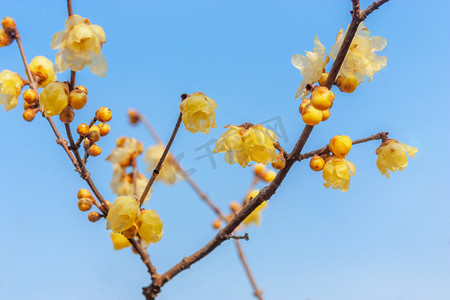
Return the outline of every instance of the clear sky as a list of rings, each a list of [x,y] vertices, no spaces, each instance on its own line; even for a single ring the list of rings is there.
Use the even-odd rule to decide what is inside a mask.
[[[247,228],[250,238],[243,246],[253,272],[267,299],[363,300],[445,300],[450,299],[450,250],[449,119],[449,2],[392,0],[371,15],[365,23],[373,34],[387,38],[388,44],[381,54],[387,56],[387,67],[375,75],[372,82],[364,82],[352,95],[337,92],[330,119],[316,127],[305,147],[306,152],[321,147],[334,135],[344,134],[356,139],[389,130],[391,137],[420,149],[405,171],[394,173],[388,181],[375,166],[377,141],[355,146],[347,158],[358,167],[347,193],[323,188],[322,174],[312,172],[306,162],[296,164],[264,212],[262,226]],[[147,147],[155,143],[143,128],[127,125],[126,111],[130,106],[139,109],[150,119],[164,140],[168,140],[177,116],[180,94],[201,91],[217,101],[217,128],[207,136],[200,133],[194,135],[182,128],[172,148],[185,168],[195,170],[193,177],[222,209],[227,210],[229,201],[241,199],[252,179],[251,169],[225,163],[222,154],[215,155],[212,163],[205,155],[205,145],[222,134],[224,125],[278,120],[286,132],[279,140],[286,150],[291,150],[303,128],[295,93],[302,76],[290,63],[290,55],[312,49],[316,33],[329,53],[338,31],[350,23],[351,1],[74,1],[74,12],[105,28],[107,41],[102,50],[109,66],[106,78],[95,77],[87,68],[77,75],[77,83],[85,85],[89,91],[87,106],[76,115],[75,124],[89,121],[98,107],[109,106],[113,112],[110,135],[101,140],[102,155],[89,161],[88,168],[105,198],[115,199],[109,187],[113,169],[104,158],[113,150],[116,138],[125,135],[139,138]],[[149,283],[149,276],[139,258],[128,249],[114,252],[103,220],[92,225],[77,207],[76,191],[85,186],[55,139],[47,123],[41,116],[29,124],[22,120],[21,103],[11,112],[0,111],[0,162],[2,190],[0,217],[0,299],[141,299],[141,287]],[[157,184],[148,207],[157,210],[164,223],[164,239],[148,248],[157,269],[162,272],[201,247],[215,235],[210,224],[216,217],[198,198],[185,182],[171,187]],[[254,299],[232,242],[225,242],[218,249],[164,286],[160,299]],[[45,55],[53,61],[57,51],[50,49],[52,34],[63,29],[67,13],[64,0],[54,1],[1,1],[1,16],[15,17],[29,61],[36,55]],[[16,44],[0,49],[0,67],[24,74]],[[69,80],[69,73],[58,74],[59,81]],[[364,8],[371,1],[361,1]],[[142,161],[139,169],[146,170]]]

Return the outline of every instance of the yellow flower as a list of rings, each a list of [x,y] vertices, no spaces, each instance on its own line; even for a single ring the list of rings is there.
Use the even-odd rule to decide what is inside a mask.
[[[253,125],[249,123],[246,123],[240,126],[228,125],[224,127],[230,129],[220,136],[213,151],[214,153],[225,152],[225,161],[230,164],[238,163],[243,167],[250,166],[248,162],[252,161],[266,165],[270,162],[277,162],[277,156],[276,151],[273,145],[276,142],[277,138],[276,134],[272,131],[259,124]]]
[[[163,166],[155,180],[162,180],[165,184],[171,185],[175,183],[179,177],[178,174],[179,170],[176,165],[174,159],[170,153],[168,153],[164,161]],[[156,145],[148,148],[145,154],[144,159],[148,166],[147,169],[148,172],[152,172],[157,165],[164,151],[165,147],[164,145],[160,143]]]
[[[261,213],[262,215],[262,211],[267,205],[267,201],[265,201],[259,205],[246,219],[244,219],[243,223],[247,226],[251,225],[252,223],[259,227],[262,218]],[[257,196],[259,192],[259,190],[253,190],[248,194],[246,202],[250,200],[250,198],[253,198]]]
[[[348,136],[342,135],[337,135],[330,139],[329,144],[329,148],[330,150],[336,157],[343,158],[348,154],[352,146],[352,142],[350,138]]]
[[[382,174],[389,178],[390,176],[389,170],[393,172],[399,170],[403,171],[407,164],[407,153],[410,157],[414,157],[414,155],[418,150],[418,149],[408,145],[401,143],[394,139],[389,139],[384,141],[381,146],[377,148],[376,153],[378,156],[376,164],[381,173]]]
[[[115,200],[110,207],[107,217],[107,229],[111,229],[115,232],[119,233],[131,227],[140,219],[141,215],[139,204],[137,200],[131,197],[127,196],[118,196]]]
[[[139,225],[138,233],[143,240],[148,244],[153,243],[157,243],[161,238],[163,234],[163,223],[159,217],[158,213],[153,210],[143,210],[142,213],[141,223]]]
[[[292,55],[291,59],[291,63],[298,69],[299,69],[301,74],[304,78],[301,82],[297,90],[296,97],[297,98],[305,99],[310,92],[306,90],[306,86],[309,84],[311,85],[315,83],[321,78],[322,72],[329,60],[329,58],[327,55],[325,59],[325,47],[321,43],[316,35],[314,39],[314,43],[315,47],[313,48],[312,52],[306,50],[306,56],[300,54],[296,54]]]
[[[54,35],[51,44],[51,49],[60,49],[56,56],[55,65],[56,72],[62,72],[69,68],[74,71],[81,71],[87,65],[95,75],[102,77],[106,75],[107,66],[106,61],[101,51],[103,45],[106,41],[104,30],[98,25],[91,25],[89,20],[78,15],[73,15],[66,20],[65,25],[66,30],[58,32]]]
[[[16,106],[18,102],[18,98],[21,92],[23,85],[23,80],[18,74],[8,70],[4,70],[0,72],[0,105],[4,105],[5,110],[8,111]]]
[[[333,155],[327,159],[322,171],[323,179],[327,182],[323,183],[326,188],[339,189],[344,192],[348,190],[350,182],[350,177],[356,173],[356,168],[354,164],[349,161],[345,158],[339,158]]]
[[[37,56],[35,57],[34,57],[29,66],[30,69],[34,76],[38,76],[39,78],[38,86],[40,87],[44,87],[48,85],[50,83],[56,80],[56,75],[53,64],[50,60],[43,56]]]
[[[59,115],[69,103],[69,90],[67,84],[58,81],[54,81],[45,87],[41,92],[39,101],[41,107],[41,111],[45,113],[45,116],[52,116]]]
[[[133,138],[127,137],[121,137],[116,140],[117,147],[113,150],[111,154],[105,159],[112,163],[114,171],[119,170],[126,167],[130,165],[133,159],[135,159],[138,155],[142,153],[143,149],[142,143],[137,140]]]
[[[120,233],[116,233],[112,231],[111,231],[110,235],[114,250],[120,250],[127,247],[131,246],[131,245],[128,239]]]
[[[110,186],[113,192],[114,193],[119,196],[134,196],[134,190],[133,177],[132,173],[128,174],[125,173],[125,169],[116,169],[113,173],[113,177]],[[148,179],[142,174],[138,172],[136,183],[137,197],[139,198],[143,193],[148,182]],[[149,200],[153,190],[152,186],[149,192],[144,200],[145,202]]]
[[[386,67],[387,59],[385,56],[379,56],[374,52],[383,50],[387,44],[387,40],[383,37],[375,36],[370,37],[370,31],[364,26],[363,22],[361,22],[340,70],[339,75],[341,75],[345,78],[350,78],[355,75],[359,83],[358,84],[364,81],[366,76],[369,77],[369,81],[371,81],[374,74],[380,71],[380,69]],[[336,43],[332,46],[330,54],[333,59],[335,60],[345,36],[345,32],[341,29],[338,34],[336,39]]]
[[[189,96],[181,102],[180,106],[180,110],[182,113],[182,119],[186,129],[191,132],[195,133],[199,131],[203,133],[208,134],[211,128],[217,128],[215,121],[216,116],[214,111],[217,109],[217,105],[215,101],[204,94],[200,92],[197,92]]]

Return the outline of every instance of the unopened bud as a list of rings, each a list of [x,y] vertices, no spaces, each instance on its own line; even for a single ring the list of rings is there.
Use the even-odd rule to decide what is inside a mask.
[[[265,172],[266,168],[264,165],[260,164],[256,164],[254,167],[254,172],[256,176],[261,177],[262,177]]]
[[[28,109],[27,109],[23,112],[23,116],[22,114],[24,120],[29,122],[33,120],[35,117],[38,110],[39,109],[30,108]]]
[[[139,122],[140,118],[139,114],[136,110],[132,109],[129,109],[128,112],[129,122],[134,125],[135,125]]]
[[[100,131],[97,125],[93,125],[89,128],[89,132],[94,131],[100,132]]]
[[[330,114],[330,109],[322,111],[322,121],[325,121],[329,118]]]
[[[110,131],[110,126],[108,124],[104,123],[100,123],[98,126],[99,132],[101,136],[106,136]]]
[[[106,122],[110,121],[112,117],[112,113],[110,109],[106,107],[100,107],[96,112],[96,118],[101,122]]]
[[[75,116],[74,110],[70,106],[66,106],[68,107],[65,107],[61,113],[60,112],[59,118],[61,121],[62,122],[66,124],[70,124],[73,120]]]
[[[89,147],[88,154],[91,156],[95,157],[101,154],[101,148],[98,146],[94,144]]]
[[[5,31],[15,31],[17,29],[15,21],[10,17],[4,17],[1,22],[2,26]]]
[[[276,176],[276,172],[272,170],[268,170],[270,171],[267,171],[264,175],[262,179],[267,182],[268,182],[268,183],[273,181],[274,180]]]
[[[91,222],[95,222],[99,220],[101,217],[101,215],[97,212],[89,212],[88,216],[88,220]]]
[[[37,93],[35,90],[31,89],[28,89],[24,91],[23,95],[24,101],[30,104],[34,104],[37,99],[38,94]]]
[[[81,123],[81,124],[77,126],[77,133],[81,136],[83,137],[88,135],[89,131],[89,126],[87,124],[83,123]]]
[[[316,155],[314,155],[311,159],[309,164],[311,169],[314,171],[321,171],[323,168],[325,164],[325,163],[324,159],[320,156]]]
[[[336,79],[336,84],[340,90],[340,91],[348,93],[350,93],[354,92],[354,91],[358,85],[358,81],[356,77],[357,76],[352,75],[349,77],[338,76],[337,81]]]
[[[10,45],[12,43],[13,39],[2,27],[0,30],[0,47],[2,47]]]
[[[96,131],[90,131],[87,136],[87,137],[91,143],[94,143],[100,140],[100,133]]]
[[[303,100],[299,107],[299,111],[301,115],[303,115],[306,107],[309,103],[310,105],[310,99],[307,99]]]
[[[91,143],[90,142],[86,137],[83,141],[83,144],[84,148],[88,148],[89,147]]]
[[[318,82],[320,86],[325,86],[326,81],[329,75],[329,73],[322,73],[322,74]]]
[[[240,211],[241,207],[242,206],[238,203],[234,201],[233,200],[230,204],[230,208],[234,213],[238,213]]]
[[[79,190],[77,194],[77,198],[79,199],[84,198],[91,198],[92,196],[92,195],[89,190],[83,188]]]
[[[312,126],[319,124],[321,122],[323,115],[322,116],[322,111],[315,108],[310,104],[308,104],[305,108],[303,112],[302,120],[303,120],[305,124]]]
[[[282,152],[281,152],[277,154],[277,161],[273,163],[272,162],[272,167],[275,169],[279,170],[284,169],[285,165],[286,165],[286,161]]]
[[[75,89],[70,92],[69,97],[69,103],[72,107],[72,108],[77,110],[81,109],[86,105],[87,101],[87,96],[85,92],[80,89],[75,88]]]
[[[220,229],[222,225],[222,223],[220,219],[216,219],[213,223],[212,225],[214,229]]]
[[[78,85],[78,86],[74,88],[77,89],[78,89],[82,91],[83,91],[87,96],[88,92],[86,87],[82,85]]]
[[[323,86],[317,87],[317,86],[312,90],[311,97],[311,103],[314,107],[315,108],[319,110],[325,110],[330,109],[333,103],[334,99],[334,94],[326,87],[321,87]]]
[[[78,202],[78,207],[80,211],[86,211],[90,210],[92,206],[92,202],[91,199],[87,198],[80,198]]]

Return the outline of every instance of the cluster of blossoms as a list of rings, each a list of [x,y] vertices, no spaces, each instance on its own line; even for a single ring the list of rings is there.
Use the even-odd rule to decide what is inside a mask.
[[[163,167],[161,169],[156,179],[161,181],[168,185],[171,185],[177,182],[180,178],[180,170],[174,158],[171,153],[168,153],[164,161]],[[147,171],[152,172],[157,165],[164,151],[165,147],[163,144],[159,143],[158,144],[148,148],[145,153],[144,159],[147,164]]]

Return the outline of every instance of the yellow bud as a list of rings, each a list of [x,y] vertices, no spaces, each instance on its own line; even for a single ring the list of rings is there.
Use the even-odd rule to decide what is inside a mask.
[[[28,89],[24,91],[23,96],[24,100],[29,104],[34,104],[37,99],[38,95],[36,91],[32,89]]]
[[[86,137],[83,141],[83,145],[85,149],[86,148],[90,146],[90,142]]]
[[[101,136],[106,136],[110,131],[110,126],[108,124],[104,123],[100,123],[98,126],[99,132]]]
[[[78,89],[82,91],[83,91],[87,96],[88,92],[86,87],[82,85],[78,85],[78,86],[74,88],[77,89]]]
[[[322,74],[318,82],[320,86],[325,86],[326,81],[329,75],[329,73],[322,73]]]
[[[213,223],[212,225],[214,229],[220,229],[222,225],[222,223],[220,219],[216,219]]]
[[[134,125],[135,125],[139,122],[140,118],[140,117],[137,111],[133,109],[129,109],[128,112],[129,122]]]
[[[95,144],[90,146],[88,151],[89,155],[94,157],[100,155],[101,153],[101,148]]]
[[[321,87],[316,87],[312,90],[311,99],[311,103],[314,107],[315,108],[319,110],[325,110],[330,109],[333,103],[334,98],[334,94],[326,87],[319,86]]]
[[[336,83],[341,92],[351,93],[354,92],[354,91],[358,85],[358,81],[356,77],[357,76],[352,75],[349,77],[338,76]]]
[[[330,139],[329,146],[330,151],[337,157],[340,158],[344,158],[349,152],[352,146],[352,142],[350,138],[347,136],[343,135],[339,135]]]
[[[2,19],[1,23],[4,30],[9,31],[15,31],[17,27],[15,21],[10,17],[6,17]]]
[[[325,121],[329,118],[330,114],[330,109],[322,111],[322,121]]]
[[[260,164],[256,164],[254,167],[254,172],[256,176],[261,177],[262,177],[265,172],[266,168],[264,165]]]
[[[2,47],[10,45],[12,43],[13,39],[3,28],[1,29],[0,30],[0,47]]]
[[[39,109],[32,108],[28,108],[30,109],[26,109],[23,113],[23,115],[22,115],[24,120],[29,122],[33,120],[35,117],[38,110]]]
[[[52,116],[59,115],[68,104],[69,102],[69,90],[67,84],[58,81],[54,81],[45,87],[42,91],[40,95],[40,101],[41,109],[45,114],[45,116]]]
[[[85,92],[80,89],[76,88],[70,92],[69,97],[69,103],[72,107],[74,109],[78,110],[83,108],[87,102],[87,96]]]
[[[270,171],[267,171],[264,175],[262,179],[267,182],[271,182],[275,179],[276,175],[276,172],[272,170],[268,170]]]
[[[315,108],[310,104],[308,104],[305,108],[303,112],[302,120],[303,120],[305,124],[313,126],[318,124],[321,122],[323,115],[322,116],[322,111]]]
[[[136,225],[133,225],[133,226],[129,228],[122,232],[122,233],[126,238],[131,239],[135,237],[137,233],[138,230]]]
[[[91,198],[92,196],[92,195],[89,190],[83,188],[79,190],[77,194],[77,198],[79,199],[84,198]]]
[[[66,124],[70,124],[73,121],[75,114],[73,110],[70,106],[67,106],[61,113],[59,116],[60,121]]]
[[[303,100],[299,107],[299,111],[302,116],[303,114],[305,109],[308,104],[310,104],[310,99],[307,99]]]
[[[87,137],[91,143],[94,143],[100,140],[100,133],[96,131],[90,131],[87,136]]]
[[[325,164],[325,160],[320,156],[319,155],[315,155],[311,158],[310,163],[310,168],[314,171],[321,171],[323,168]]]
[[[100,107],[96,112],[96,118],[101,122],[106,122],[110,121],[112,117],[112,113],[110,109],[106,107]]]
[[[272,167],[275,169],[279,170],[284,169],[285,165],[286,165],[286,161],[282,152],[281,152],[277,154],[277,162],[273,163],[272,162]]]
[[[230,208],[234,213],[238,213],[240,211],[241,207],[242,206],[238,203],[234,201],[233,200],[230,204]]]
[[[83,123],[81,123],[77,128],[77,132],[79,135],[84,137],[84,136],[88,135],[89,131],[89,126],[87,124]]]
[[[101,215],[97,212],[89,212],[88,216],[88,220],[91,222],[95,222],[99,220],[101,217]]]
[[[56,73],[53,64],[50,60],[43,56],[34,57],[29,66],[30,70],[32,73],[35,79],[38,83],[39,87],[44,87],[56,80]]]
[[[78,202],[78,207],[80,211],[87,211],[91,209],[92,205],[92,201],[88,198],[80,198]]]
[[[98,127],[99,126],[93,125],[89,128],[89,132],[94,131],[96,131],[100,133],[100,131]]]

